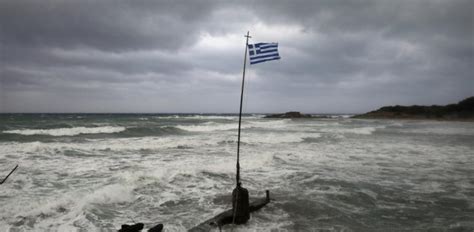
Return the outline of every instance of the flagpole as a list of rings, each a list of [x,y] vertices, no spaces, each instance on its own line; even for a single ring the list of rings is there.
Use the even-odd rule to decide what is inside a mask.
[[[245,79],[246,65],[248,46],[248,42],[249,38],[251,38],[249,35],[249,31],[248,31],[246,36],[246,41],[244,58],[243,71],[242,81],[241,88],[240,109],[239,114],[238,135],[237,148],[237,152],[236,173],[236,186],[238,186],[240,182],[240,165],[239,161],[240,157],[240,147],[241,127],[242,109],[243,99],[244,87]]]
[[[10,171],[10,172],[0,183],[0,185],[4,183],[14,171],[18,168],[18,163],[14,168],[14,169]]]

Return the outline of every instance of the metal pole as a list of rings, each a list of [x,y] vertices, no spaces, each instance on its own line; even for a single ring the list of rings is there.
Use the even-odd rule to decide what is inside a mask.
[[[13,171],[12,169],[11,171],[0,183],[0,185],[4,183],[13,172],[18,168],[18,164],[14,167]]]
[[[239,162],[240,154],[240,146],[241,126],[242,109],[243,101],[243,97],[244,89],[245,77],[246,65],[248,46],[248,42],[249,38],[251,38],[249,35],[249,31],[248,31],[246,36],[246,42],[244,58],[243,71],[242,83],[241,88],[240,108],[239,115],[238,134],[237,153],[237,157],[236,170],[237,168],[236,175],[236,186],[238,186],[240,182],[240,166]]]

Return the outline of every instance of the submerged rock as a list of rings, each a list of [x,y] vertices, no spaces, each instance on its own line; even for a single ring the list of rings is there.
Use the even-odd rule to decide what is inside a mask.
[[[160,232],[162,231],[164,227],[163,224],[160,224],[156,225],[156,226],[149,229],[148,232]]]
[[[130,225],[124,224],[122,225],[120,230],[117,231],[119,232],[140,232],[143,230],[144,226],[144,224],[142,223],[135,223],[137,224]],[[155,226],[149,229],[148,228],[148,232],[160,232],[162,231],[164,227],[163,224],[159,224]]]
[[[118,231],[121,232],[139,232],[144,228],[144,224],[142,223],[135,223],[137,224],[130,225],[124,224],[122,225],[120,230]]]

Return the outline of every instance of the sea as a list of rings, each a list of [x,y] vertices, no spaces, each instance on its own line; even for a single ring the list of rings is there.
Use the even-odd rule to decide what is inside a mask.
[[[165,231],[185,231],[223,211],[231,208],[231,193],[235,185],[238,116],[230,114],[0,114],[0,178],[2,179],[18,164],[18,168],[0,187],[0,231],[117,231],[122,224],[144,223],[146,229],[162,222]],[[374,120],[354,119],[346,115],[332,115],[326,118],[294,119],[267,119],[261,114],[247,114],[242,118],[241,169],[242,186],[248,189],[251,199],[264,198],[265,190],[269,190],[273,202],[253,214],[246,225],[222,227],[224,231],[474,231],[474,122],[409,120]]]

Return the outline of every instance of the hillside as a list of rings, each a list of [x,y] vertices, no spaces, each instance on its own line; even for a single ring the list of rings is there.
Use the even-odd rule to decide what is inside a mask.
[[[428,106],[413,105],[411,106],[402,106],[398,105],[394,106],[385,106],[380,108],[380,109],[363,114],[354,116],[354,118],[382,118],[409,119],[424,119],[447,120],[466,120],[470,121],[474,120],[474,96],[465,99],[456,104],[451,104],[443,106],[436,105]]]

